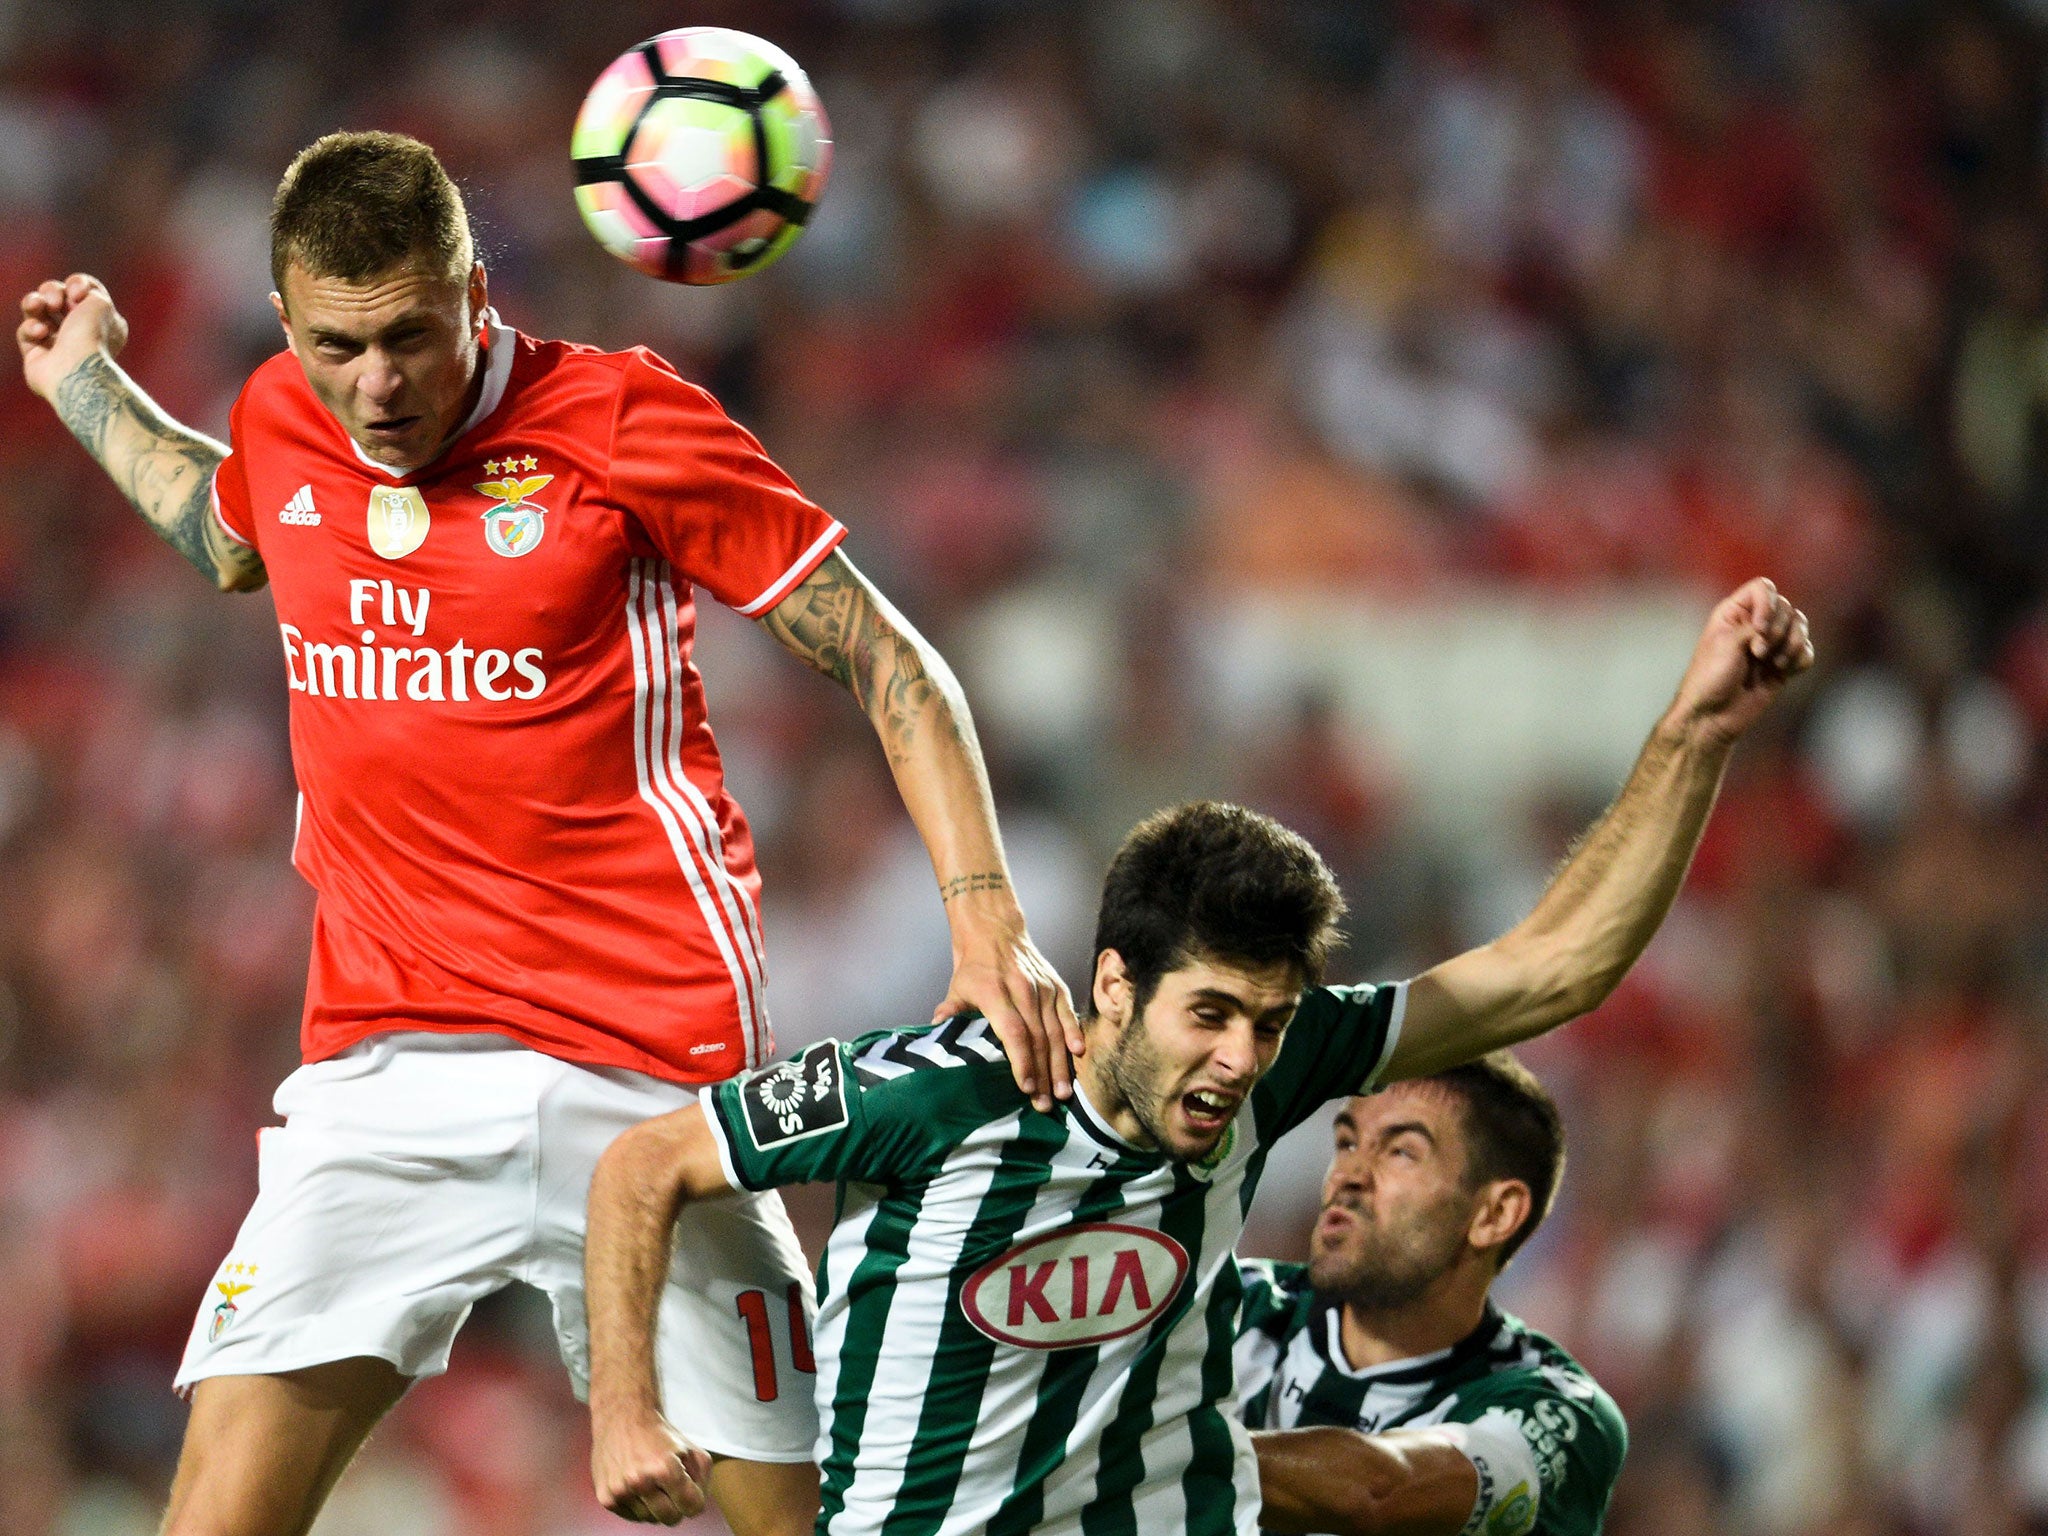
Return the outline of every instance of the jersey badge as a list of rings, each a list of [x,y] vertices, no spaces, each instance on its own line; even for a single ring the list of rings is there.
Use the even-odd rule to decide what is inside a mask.
[[[839,1129],[849,1122],[844,1080],[837,1044],[827,1041],[813,1046],[798,1056],[754,1075],[740,1090],[749,1134],[758,1151]]]
[[[1485,1528],[1486,1536],[1525,1536],[1533,1527],[1538,1504],[1525,1480],[1516,1485],[1486,1519]]]
[[[1208,1181],[1229,1157],[1235,1148],[1237,1133],[1236,1120],[1228,1123],[1212,1149],[1201,1158],[1187,1165],[1189,1173],[1198,1180]]]
[[[237,1264],[225,1265],[221,1278],[215,1282],[215,1288],[222,1298],[214,1308],[208,1332],[208,1343],[216,1341],[234,1321],[238,1313],[237,1299],[254,1287],[257,1266]]]
[[[396,560],[413,553],[424,543],[430,528],[429,510],[421,493],[415,487],[377,487],[370,492],[367,515],[368,538],[373,550],[385,559]]]
[[[551,474],[518,478],[508,473],[503,477],[474,485],[476,491],[499,502],[483,514],[487,542],[493,551],[504,557],[521,557],[536,547],[544,534],[546,509],[528,499],[552,481]],[[489,460],[486,471],[496,472],[501,464],[506,471],[534,467],[537,461],[529,455],[523,459]]]

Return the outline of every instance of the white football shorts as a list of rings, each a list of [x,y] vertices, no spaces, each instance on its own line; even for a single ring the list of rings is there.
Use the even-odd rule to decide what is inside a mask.
[[[620,1132],[694,1100],[693,1090],[630,1071],[562,1062],[495,1035],[403,1032],[373,1036],[331,1059],[303,1066],[281,1084],[273,1104],[286,1123],[260,1133],[258,1195],[200,1308],[175,1384],[182,1393],[207,1376],[278,1373],[358,1355],[383,1358],[412,1378],[444,1372],[454,1337],[476,1301],[516,1280],[534,1285],[551,1299],[559,1348],[579,1399],[587,1394],[589,1358],[583,1280],[586,1193],[599,1156]],[[817,1428],[809,1338],[815,1295],[780,1196],[769,1192],[689,1205],[680,1217],[656,1345],[666,1415],[686,1437],[714,1453],[774,1463],[812,1460]]]

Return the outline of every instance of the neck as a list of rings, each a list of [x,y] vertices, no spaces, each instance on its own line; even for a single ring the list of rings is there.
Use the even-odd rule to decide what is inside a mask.
[[[1463,1266],[1440,1277],[1422,1296],[1400,1306],[1367,1308],[1346,1301],[1341,1313],[1340,1340],[1346,1360],[1354,1369],[1367,1369],[1448,1349],[1470,1335],[1479,1325],[1484,1314],[1490,1277],[1468,1273]]]
[[[1139,1121],[1111,1075],[1107,1063],[1116,1041],[1116,1030],[1101,1025],[1099,1018],[1088,1021],[1085,1030],[1084,1053],[1078,1062],[1077,1077],[1090,1105],[1112,1130],[1134,1145],[1150,1149],[1156,1144]]]
[[[436,448],[437,453],[447,445],[469,419],[481,398],[487,376],[489,356],[487,348],[480,344],[473,350],[471,376],[458,408],[441,443]]]

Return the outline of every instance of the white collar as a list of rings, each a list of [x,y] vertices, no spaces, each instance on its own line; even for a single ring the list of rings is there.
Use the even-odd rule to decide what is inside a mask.
[[[1159,1149],[1142,1147],[1121,1134],[1093,1102],[1085,1091],[1080,1073],[1076,1070],[1072,1082],[1074,1103],[1083,1111],[1079,1118],[1084,1128],[1094,1134],[1097,1139],[1141,1155],[1163,1156]]]
[[[1344,1351],[1341,1327],[1342,1304],[1329,1307],[1327,1311],[1327,1360],[1341,1374],[1355,1380],[1365,1380],[1407,1372],[1420,1367],[1435,1365],[1450,1355],[1458,1346],[1454,1344],[1426,1354],[1389,1361],[1374,1366],[1358,1367],[1352,1365]]]
[[[378,463],[365,454],[352,435],[343,432],[355,455],[363,465],[398,482],[420,473],[437,461],[461,438],[493,412],[501,402],[506,391],[513,362],[516,337],[513,331],[502,324],[494,308],[487,307],[483,313],[486,335],[486,358],[484,383],[476,405],[462,425],[429,460],[418,466],[402,470]]]

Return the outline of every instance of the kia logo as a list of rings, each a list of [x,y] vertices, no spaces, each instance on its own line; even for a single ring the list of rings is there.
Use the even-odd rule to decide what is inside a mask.
[[[1029,1349],[1063,1349],[1103,1343],[1139,1330],[1164,1312],[1177,1294],[1189,1268],[1189,1255],[1179,1243],[1157,1230],[1113,1223],[1071,1225],[1019,1244],[972,1274],[963,1289],[960,1306],[977,1330],[999,1342]]]

